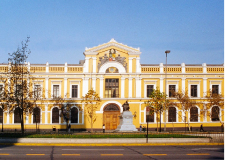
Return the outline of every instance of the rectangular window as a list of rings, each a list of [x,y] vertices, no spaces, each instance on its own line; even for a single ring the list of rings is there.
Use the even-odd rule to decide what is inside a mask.
[[[147,93],[146,97],[149,97],[153,91],[154,87],[154,85],[147,85]]]
[[[78,96],[78,85],[72,85],[72,98],[77,98]]]
[[[219,85],[212,85],[212,94],[219,94]]]
[[[119,79],[105,79],[105,98],[118,98],[119,96]]]
[[[169,97],[174,97],[174,94],[176,90],[176,85],[169,85]]]
[[[53,97],[59,97],[59,85],[53,85]]]
[[[197,93],[197,85],[191,85],[191,97],[197,97],[198,96]]]
[[[41,85],[34,85],[34,98],[40,98],[41,96]]]

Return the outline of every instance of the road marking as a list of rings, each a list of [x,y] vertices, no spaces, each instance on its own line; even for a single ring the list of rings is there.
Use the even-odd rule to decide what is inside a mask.
[[[145,156],[166,156],[168,154],[142,154]]]
[[[27,155],[34,156],[32,155],[37,156],[41,156],[46,154],[25,154]]]
[[[123,154],[101,154],[101,156],[123,156]]]
[[[114,150],[125,150],[123,149],[61,149],[64,150],[111,150],[109,151]]]
[[[0,155],[8,155],[10,154],[6,154],[2,153]]]
[[[222,148],[194,148],[196,149],[191,149],[194,150],[220,150]]]
[[[80,154],[61,154],[64,156],[80,156]]]
[[[188,155],[211,155],[208,153],[197,153],[195,154],[185,154]]]

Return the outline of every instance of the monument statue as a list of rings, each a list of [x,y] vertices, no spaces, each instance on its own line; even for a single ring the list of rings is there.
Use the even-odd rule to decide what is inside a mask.
[[[127,101],[121,106],[123,107],[123,111],[129,111],[130,108],[128,102]]]
[[[123,113],[119,116],[120,118],[120,123],[117,128],[116,131],[123,132],[129,131],[127,132],[133,131],[137,131],[136,127],[133,124],[133,117],[134,117],[131,112],[130,110],[129,112],[130,106],[129,108],[129,104],[127,101],[122,105],[123,109]]]

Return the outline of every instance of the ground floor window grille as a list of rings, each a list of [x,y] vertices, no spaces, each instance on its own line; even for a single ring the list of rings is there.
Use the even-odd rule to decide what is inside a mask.
[[[33,109],[33,123],[40,123],[40,108],[37,107]]]
[[[20,123],[21,122],[20,119],[20,112],[21,110],[18,106],[16,109],[15,107],[14,114],[14,123]]]
[[[52,123],[59,123],[59,109],[56,107],[52,109]]]
[[[214,121],[219,121],[220,120],[219,117],[220,111],[218,106],[214,106],[213,108],[212,106],[211,120]]]
[[[191,107],[190,112],[190,121],[193,122],[198,122],[198,108],[196,107]]]
[[[78,109],[75,107],[74,106],[71,110],[71,123],[78,123]]]
[[[174,107],[169,107],[168,112],[168,122],[176,122],[176,108]]]

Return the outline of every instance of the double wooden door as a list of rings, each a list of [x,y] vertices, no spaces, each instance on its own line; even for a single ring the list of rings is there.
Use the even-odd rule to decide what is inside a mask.
[[[108,130],[115,130],[119,124],[120,123],[119,119],[120,121],[119,115],[120,117],[120,112],[118,111],[104,111],[103,116],[103,124],[105,124],[105,129]]]

